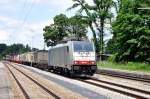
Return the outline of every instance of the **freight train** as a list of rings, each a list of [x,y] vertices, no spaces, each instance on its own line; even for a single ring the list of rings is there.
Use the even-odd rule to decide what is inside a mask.
[[[56,72],[62,74],[68,74],[72,76],[76,75],[83,76],[89,75],[91,76],[95,73],[97,69],[96,62],[96,56],[95,51],[94,44],[88,41],[68,41],[67,43],[63,44],[59,44],[50,48],[48,51],[44,50],[41,50],[33,52],[29,52],[18,55],[11,55],[6,57],[6,61],[7,60],[18,63],[28,65],[42,69],[47,69],[50,71]]]

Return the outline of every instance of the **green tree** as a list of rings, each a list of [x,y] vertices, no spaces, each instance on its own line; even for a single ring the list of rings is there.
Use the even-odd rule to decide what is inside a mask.
[[[104,33],[105,23],[111,23],[111,19],[113,16],[112,11],[111,13],[111,8],[115,7],[114,6],[114,4],[113,0],[93,0],[93,1],[95,5],[95,6],[88,7],[93,11],[94,11],[93,16],[95,19],[95,21],[94,22],[96,27],[99,32],[98,34],[99,38],[100,47],[101,51],[100,49],[101,52],[99,53],[103,54],[104,52],[104,35],[105,35]]]
[[[66,15],[62,14],[55,16],[54,19],[54,23],[55,27],[58,31],[58,35],[57,35],[60,41],[61,39],[62,41],[63,37],[67,36],[67,32],[66,29],[67,31],[68,21],[68,17]]]
[[[25,47],[25,52],[32,50],[31,49],[29,45],[27,44]]]
[[[32,50],[30,48],[27,44],[26,47],[22,44],[15,44],[8,46],[5,44],[0,44],[0,52],[1,50],[0,55],[0,59],[2,59],[5,55],[12,54],[18,54],[30,51]]]
[[[69,17],[69,22],[68,26],[69,24],[68,29],[69,34],[74,34],[76,36],[77,40],[81,40],[83,38],[88,38],[86,37],[87,29],[87,25],[85,21],[86,20],[83,20],[81,16],[74,16],[70,18]]]
[[[71,1],[75,1],[74,2],[73,6],[68,9],[70,9],[77,8],[75,7],[80,7],[79,11],[77,11],[81,14],[82,14],[84,10],[86,13],[86,18],[89,26],[93,34],[94,44],[95,42],[96,52],[98,53],[100,52],[101,54],[104,53],[104,30],[106,21],[108,24],[108,19],[109,21],[112,17],[112,14],[110,10],[114,5],[114,4],[113,0],[93,0],[94,5],[89,5],[89,4],[84,1],[86,0],[73,0]],[[97,32],[98,30],[98,34]],[[100,46],[100,50],[99,48]]]
[[[0,53],[2,53],[7,47],[7,45],[5,44],[0,44]]]
[[[113,38],[109,40],[106,45],[107,45],[106,48],[105,53],[110,54],[116,53],[114,52],[117,50],[115,46],[114,47],[115,41]]]
[[[78,14],[82,15],[83,19],[86,21],[90,28],[92,32],[93,36],[93,41],[96,49],[96,53],[99,53],[99,44],[98,43],[96,30],[94,29],[93,22],[95,20],[91,13],[90,12],[90,11],[87,6],[87,2],[86,4],[85,0],[71,0],[74,1],[74,5],[73,3],[72,7],[68,8],[68,10],[75,9],[73,8],[80,7],[80,9],[79,9],[77,14]],[[83,16],[82,14],[82,13],[84,10],[87,16]]]
[[[7,46],[6,44],[0,44],[0,58],[1,60],[4,55],[4,51],[6,50]]]
[[[122,61],[128,62],[129,61],[148,62],[150,63],[150,13],[143,11],[142,11],[137,8],[150,7],[150,1],[148,0],[142,1],[144,0],[122,0],[122,3],[116,20],[113,24],[113,32],[115,43],[117,50],[115,54],[115,61],[119,62]]]
[[[47,26],[43,29],[44,33],[43,35],[46,43],[47,43],[47,46],[54,46],[55,45],[60,41],[66,36],[69,35],[67,33],[68,21],[68,17],[66,15],[62,14],[58,15],[57,14],[54,18],[54,24],[52,24],[49,26]]]
[[[30,47],[28,48],[27,48],[22,44],[13,44],[9,46],[7,46],[7,49],[5,51],[6,54],[17,54],[26,52],[31,51]]]
[[[43,29],[44,33],[43,35],[46,43],[47,43],[47,46],[51,46],[55,45],[58,41],[59,40],[59,36],[57,36],[58,32],[58,31],[54,24],[49,25],[51,26],[47,26]]]
[[[67,37],[71,35],[75,35],[78,40],[79,40],[83,37],[86,37],[87,29],[87,25],[85,21],[79,16],[74,16],[70,18],[69,18],[66,16],[62,14],[55,16],[54,19],[54,24],[52,24],[49,26],[47,26],[43,29],[44,33],[43,35],[46,43],[47,43],[47,46],[53,46],[60,42],[60,41],[64,39],[64,37]]]

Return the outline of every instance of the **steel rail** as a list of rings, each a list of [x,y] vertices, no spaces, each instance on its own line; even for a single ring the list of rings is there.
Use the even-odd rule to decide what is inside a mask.
[[[51,95],[56,99],[62,99],[60,97],[52,92],[47,88],[41,84],[37,81],[35,80],[31,77],[26,74],[17,68],[12,65],[13,64],[7,63],[10,65],[15,69],[21,73],[32,81],[39,86],[44,90]]]
[[[140,89],[133,87],[125,85],[120,84],[107,81],[102,80],[92,77],[89,78],[92,79],[92,80],[104,83],[116,86],[128,89],[134,91],[146,94],[150,95],[150,91],[145,91],[147,90]]]
[[[137,77],[133,76],[125,75],[113,73],[101,72],[102,73],[97,73],[99,74],[109,76],[115,77],[128,79],[131,80],[139,81],[143,82],[150,83],[150,79],[142,78]]]
[[[27,93],[24,88],[23,88],[21,84],[14,74],[9,67],[8,64],[4,63],[7,68],[13,77],[20,88],[23,94],[26,99],[30,99],[29,95]]]
[[[138,99],[148,99],[148,97],[133,93],[132,92],[124,91],[120,89],[115,88],[108,86],[98,83],[92,82],[82,79],[76,79],[82,82],[89,83],[87,84],[93,85],[99,87],[106,88],[106,89],[114,91],[119,93],[122,94],[132,97]],[[118,85],[114,83],[110,82],[103,81],[99,80],[96,80],[95,78],[91,80],[95,81],[107,84],[115,86],[122,88],[129,89],[127,90],[131,89],[129,90],[142,93],[144,92],[145,94],[148,94],[149,96],[149,92],[148,92],[145,93],[146,92],[145,91],[138,89],[135,88],[135,89],[131,87],[129,87],[122,85]]]

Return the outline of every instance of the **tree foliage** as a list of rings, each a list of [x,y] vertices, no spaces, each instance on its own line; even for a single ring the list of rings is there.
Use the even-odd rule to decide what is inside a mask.
[[[69,24],[68,29],[69,34],[72,34],[76,36],[77,40],[81,40],[82,38],[80,37],[86,37],[86,33],[88,32],[87,29],[87,24],[85,20],[83,20],[81,16],[74,16],[70,18],[69,17],[69,22],[68,26]]]
[[[0,44],[0,59],[2,59],[5,55],[12,54],[24,53],[25,52],[31,51],[31,49],[28,45],[24,46],[23,44],[15,44],[8,46],[5,44]]]
[[[49,25],[50,26],[47,26],[43,29],[44,33],[43,35],[46,43],[47,43],[47,46],[53,46],[60,42],[60,41],[64,39],[64,37],[70,36],[71,35],[75,35],[75,36],[79,41],[82,37],[86,37],[87,30],[87,26],[85,22],[84,21],[80,16],[74,16],[70,18],[69,18],[65,15],[63,14],[61,14],[54,17],[54,23]]]
[[[150,15],[149,11],[142,11],[137,8],[150,7],[150,0],[148,3],[148,0],[142,1],[144,0],[121,0],[122,2],[118,15],[116,20],[113,24],[113,33],[114,37],[113,38],[115,42],[114,44],[117,49],[115,53],[115,61],[120,62],[118,61],[122,61],[129,62],[127,61],[149,62],[150,64]]]
[[[108,22],[113,16],[111,12],[111,9],[114,5],[115,7],[115,2],[112,1],[114,0],[93,0],[94,5],[92,5],[88,4],[85,0],[71,0],[75,2],[74,3],[69,9],[74,9],[72,8],[80,7],[79,11],[78,9],[78,14],[80,13],[83,17],[84,18],[85,18],[85,16],[83,16],[84,11],[85,11],[86,15],[86,18],[89,26],[93,34],[93,40],[96,48],[96,52],[99,54],[100,52],[101,54],[104,53],[104,36],[105,32],[104,34],[105,23],[109,23]]]
[[[50,26],[47,26],[43,29],[44,33],[43,35],[46,43],[47,43],[47,46],[51,46],[55,45],[58,41],[62,40],[67,34],[67,30],[66,30],[68,23],[68,19],[66,15],[62,14],[55,16],[54,19],[54,24],[50,24]]]
[[[107,45],[106,48],[105,53],[108,54],[114,54],[115,53],[117,49],[115,45],[116,44],[114,39],[113,38],[109,40],[106,45]]]
[[[7,45],[6,44],[0,44],[0,53],[2,53],[5,49],[6,51]]]

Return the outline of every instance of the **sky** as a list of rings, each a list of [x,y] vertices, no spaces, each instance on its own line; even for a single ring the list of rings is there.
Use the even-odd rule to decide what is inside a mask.
[[[75,15],[76,10],[67,11],[66,9],[70,7],[73,3],[72,0],[0,0],[0,43],[6,43],[4,44],[10,45],[16,43],[21,43],[25,45],[28,44],[29,46],[41,49],[45,48],[44,47],[43,29],[45,26],[50,24],[53,23],[53,17],[60,14],[61,13],[65,14],[69,17]],[[92,3],[91,0],[85,0],[89,3]],[[90,33],[87,34],[90,35]]]

